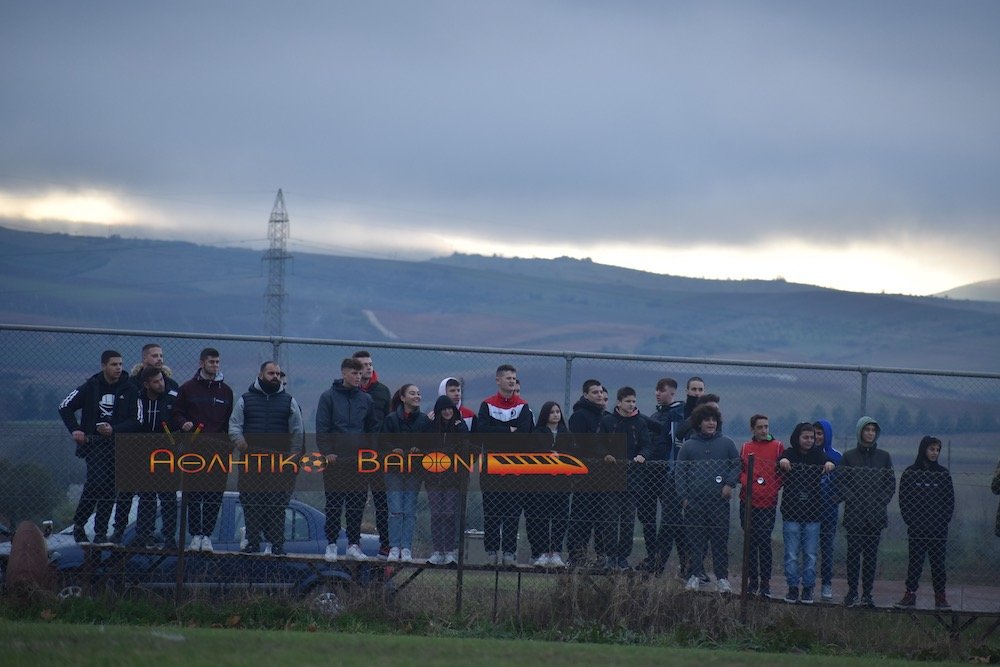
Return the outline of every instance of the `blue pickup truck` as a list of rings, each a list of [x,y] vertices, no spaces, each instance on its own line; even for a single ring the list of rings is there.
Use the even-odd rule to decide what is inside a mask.
[[[341,594],[348,586],[379,587],[390,593],[391,582],[377,556],[379,543],[376,535],[363,535],[361,547],[371,560],[326,562],[323,557],[327,544],[324,531],[325,513],[294,498],[285,511],[285,546],[288,556],[276,557],[240,553],[244,522],[238,493],[228,491],[224,496],[220,515],[211,538],[215,552],[185,552],[183,586],[190,591],[203,591],[210,594],[238,591],[284,595],[308,600],[325,613],[337,613],[342,610]],[[49,561],[61,574],[61,597],[80,595],[89,588],[102,587],[173,592],[176,586],[178,559],[176,552],[153,548],[132,549],[135,539],[135,523],[130,522],[125,532],[123,548],[101,548],[75,543],[71,526],[47,538]],[[0,569],[5,566],[11,544],[0,544]],[[346,535],[341,531],[337,549],[342,556],[346,550]],[[94,536],[92,516],[86,528],[90,537]]]

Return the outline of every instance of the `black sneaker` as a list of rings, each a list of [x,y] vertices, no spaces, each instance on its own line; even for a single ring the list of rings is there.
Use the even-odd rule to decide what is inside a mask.
[[[783,600],[787,603],[794,604],[799,601],[799,590],[796,586],[788,589],[788,591]]]
[[[78,525],[74,525],[73,530],[73,537],[75,542],[81,544],[86,544],[90,543],[90,541],[83,526]]]
[[[256,554],[260,553],[260,548],[259,544],[249,543],[241,549],[241,553],[246,554]]]
[[[849,591],[844,598],[843,605],[846,607],[854,607],[858,606],[859,597],[856,591]]]
[[[115,530],[112,534],[108,539],[108,542],[114,545],[119,546],[123,544],[124,535],[124,531]]]
[[[812,587],[803,587],[801,592],[800,599],[800,603],[809,605],[814,603],[813,591]]]
[[[285,556],[288,554],[283,547],[283,545],[273,545],[271,549],[271,554],[274,556]]]
[[[865,608],[875,608],[876,604],[874,603],[873,598],[871,594],[863,594],[858,605]]]
[[[93,542],[95,545],[102,546],[113,546],[113,544],[106,535],[100,534],[95,534]]]
[[[907,608],[914,608],[916,605],[916,592],[906,591],[900,601],[893,604],[893,606],[900,609]]]

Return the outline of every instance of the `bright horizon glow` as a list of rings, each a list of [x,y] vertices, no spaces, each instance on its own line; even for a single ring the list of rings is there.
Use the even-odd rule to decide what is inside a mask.
[[[157,216],[136,206],[115,193],[96,189],[65,190],[55,189],[33,195],[0,191],[0,217],[15,218],[38,222],[47,221],[116,226],[134,224],[152,225]]]
[[[754,245],[728,246],[721,244],[669,248],[653,245],[604,244],[588,246],[563,242],[555,236],[552,243],[499,242],[445,231],[450,225],[461,230],[461,223],[437,224],[423,220],[415,224],[385,218],[343,211],[304,212],[297,225],[294,212],[290,213],[293,228],[290,243],[318,253],[386,257],[418,261],[457,253],[547,259],[564,256],[658,274],[720,280],[781,280],[853,292],[931,295],[971,283],[998,278],[991,273],[993,262],[986,249],[961,247],[944,239],[885,238],[836,246],[811,245],[800,239],[771,240]],[[52,190],[42,194],[15,194],[0,191],[0,217],[30,221],[28,227],[36,231],[88,232],[78,224],[109,226],[127,234],[174,241],[170,231],[184,232],[184,240],[205,243],[244,243],[246,235],[262,241],[266,236],[266,215],[260,214],[248,233],[246,216],[215,212],[192,218],[189,210],[185,227],[172,221],[184,219],[165,209],[156,210],[135,205],[128,199],[107,190]],[[337,239],[331,239],[331,220],[336,220]],[[378,243],[372,243],[372,229],[378,229]],[[184,231],[189,228],[198,230],[196,238]]]

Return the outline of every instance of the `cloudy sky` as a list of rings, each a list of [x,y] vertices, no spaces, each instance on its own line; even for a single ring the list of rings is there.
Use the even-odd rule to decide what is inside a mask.
[[[276,190],[283,187],[291,224],[291,250],[419,259],[456,251],[536,257],[568,255],[663,273],[712,278],[776,278],[859,291],[929,294],[1000,275],[1000,3],[991,1],[705,2],[555,0],[347,2],[51,2],[0,4],[0,218],[21,229],[107,232],[261,247]]]

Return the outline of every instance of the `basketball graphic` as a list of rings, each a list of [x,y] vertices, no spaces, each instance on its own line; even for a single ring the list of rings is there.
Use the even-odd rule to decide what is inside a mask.
[[[431,452],[424,455],[422,459],[422,466],[427,472],[438,473],[443,472],[451,467],[451,460],[449,456],[441,452]]]
[[[307,473],[321,472],[326,468],[327,464],[326,458],[322,453],[316,452],[313,452],[302,455],[299,462],[301,470]]]

